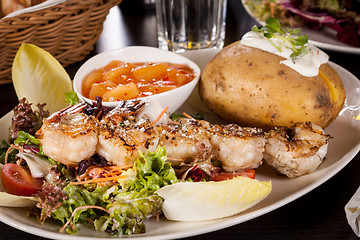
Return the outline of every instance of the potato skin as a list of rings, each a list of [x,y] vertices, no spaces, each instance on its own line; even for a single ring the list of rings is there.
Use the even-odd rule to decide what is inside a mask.
[[[335,119],[342,108],[345,100],[345,90],[342,82],[336,71],[328,64],[321,65],[320,70],[324,75],[325,79],[319,76],[313,77],[306,77],[285,65],[280,63],[283,58],[256,48],[245,46],[238,41],[221,50],[207,65],[202,73],[199,88],[200,96],[206,106],[225,120],[245,126],[260,127],[264,129],[268,129],[278,126],[285,126],[290,127],[297,122],[305,122],[309,121],[325,128]]]

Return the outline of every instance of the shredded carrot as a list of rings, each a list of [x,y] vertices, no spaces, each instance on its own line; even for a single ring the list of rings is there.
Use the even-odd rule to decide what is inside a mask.
[[[270,3],[270,8],[271,16],[274,17],[274,13],[275,3]]]
[[[81,185],[91,183],[98,183],[108,181],[115,181],[122,178],[125,178],[125,175],[117,175],[117,176],[101,178],[96,178],[84,181],[76,182],[70,182],[71,185]]]
[[[169,108],[169,106],[167,106],[159,115],[157,118],[157,120],[156,118],[153,122],[153,124],[156,124],[166,112]]]
[[[77,181],[81,181],[82,179],[83,178],[79,178],[81,177],[77,175],[76,176]]]
[[[102,207],[94,205],[95,206],[85,206],[77,207],[73,212],[70,218],[69,219],[59,231],[60,232],[62,233],[70,223],[73,228],[73,223],[72,225],[71,221],[75,214],[78,210],[94,208],[97,209],[102,210],[108,213],[109,214],[108,210]]]
[[[117,169],[122,169],[125,167],[111,166],[106,166],[106,168],[111,169],[109,170],[114,169],[116,170]]]
[[[194,119],[192,116],[184,112],[183,111],[183,115],[188,118],[190,119]]]
[[[93,178],[97,178],[100,177],[101,173],[106,169],[103,168],[92,168],[89,172],[89,176]]]
[[[117,172],[105,173],[101,175],[108,177],[106,176],[111,176],[120,174],[124,171],[118,171]]]
[[[4,165],[5,164],[7,164],[7,161],[9,153],[12,148],[11,145],[6,152],[5,159]]]
[[[15,144],[11,144],[7,151],[6,152],[5,156],[5,160],[4,164],[6,164],[8,159],[8,156],[11,150],[12,149],[14,148],[20,151],[20,152],[24,152],[23,151],[22,147],[14,145]]]
[[[167,157],[168,160],[175,161],[181,161],[181,162],[185,160],[186,159],[178,158]]]
[[[69,184],[76,185],[81,185],[85,184],[92,183],[102,184],[107,181],[117,181],[117,180],[125,177],[125,175],[122,175],[124,171],[124,167],[112,166],[99,167],[95,166],[91,166],[81,175],[76,175],[76,178],[77,182],[72,182]]]
[[[177,121],[171,120],[170,118],[169,124],[179,124],[179,122]]]

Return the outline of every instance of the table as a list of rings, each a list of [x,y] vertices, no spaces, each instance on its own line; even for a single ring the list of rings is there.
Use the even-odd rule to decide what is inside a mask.
[[[360,185],[360,154],[358,154],[347,166],[332,178],[314,190],[300,198],[278,209],[259,217],[241,224],[221,230],[188,238],[189,240],[196,239],[289,239],[357,239],[347,222],[344,210],[345,205]],[[104,26],[104,30],[94,50],[89,57],[96,53],[116,48],[134,45],[157,46],[155,15],[153,6],[145,7],[134,6],[130,1],[125,1],[112,9]],[[256,23],[244,10],[240,0],[229,0],[228,7],[225,45],[236,41]],[[330,55],[330,59],[351,72],[360,79],[360,70],[358,66],[360,55],[326,51]],[[12,84],[0,86],[0,115],[2,116],[11,110],[18,103]],[[33,240],[42,238],[14,229],[0,222],[0,239],[20,240],[24,239]],[[77,63],[66,68],[72,78],[75,72],[82,63]]]

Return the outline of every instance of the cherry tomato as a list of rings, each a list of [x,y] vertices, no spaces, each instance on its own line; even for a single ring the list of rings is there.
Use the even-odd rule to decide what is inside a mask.
[[[25,168],[19,165],[12,163],[8,163],[3,166],[1,173],[1,179],[5,192],[16,195],[23,196],[30,196],[38,192],[41,188],[43,183],[41,178],[36,178],[32,177],[29,171]]]
[[[234,178],[234,177],[239,176],[248,177],[252,179],[255,179],[255,170],[251,169],[246,169],[248,170],[244,170],[230,173],[226,172],[221,172],[215,175],[210,179],[213,181],[221,181]]]

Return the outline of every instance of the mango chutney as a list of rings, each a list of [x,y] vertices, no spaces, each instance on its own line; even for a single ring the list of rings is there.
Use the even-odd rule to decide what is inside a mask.
[[[143,62],[131,63],[115,60],[107,65],[91,72],[83,81],[82,88],[83,95],[88,98],[94,100],[97,96],[101,97],[104,102],[111,102],[132,99],[154,95],[180,87],[190,82],[196,77],[193,69],[186,65],[170,63],[147,63]]]

